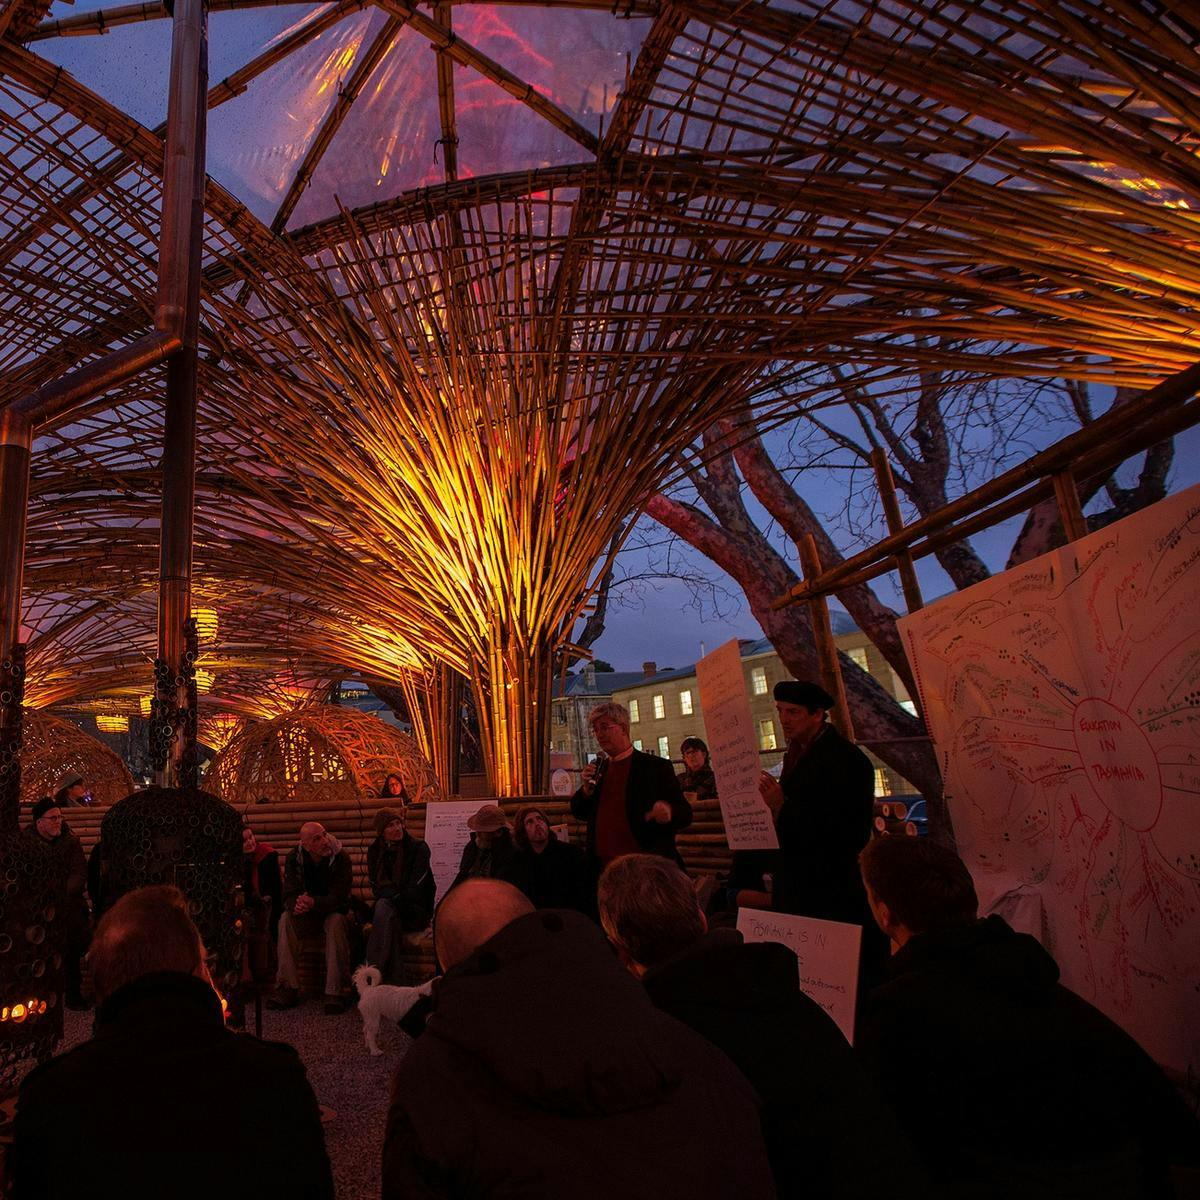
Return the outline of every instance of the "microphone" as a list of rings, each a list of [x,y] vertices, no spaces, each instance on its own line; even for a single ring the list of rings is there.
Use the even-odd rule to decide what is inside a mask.
[[[593,787],[597,790],[600,786],[604,776],[609,758],[605,752],[601,750],[597,754],[593,760],[592,764],[596,770],[593,779]]]

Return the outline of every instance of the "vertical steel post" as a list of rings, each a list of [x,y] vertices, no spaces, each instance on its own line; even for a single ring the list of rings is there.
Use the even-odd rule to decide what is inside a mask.
[[[170,716],[177,729],[166,765],[156,772],[156,783],[174,785],[196,721],[188,719],[189,702],[184,670],[185,622],[190,616],[197,392],[197,355],[200,303],[200,266],[203,231],[207,73],[207,30],[204,0],[175,0],[166,146],[156,319],[158,328],[179,331],[183,345],[168,361],[162,480],[158,652],[174,702]]]

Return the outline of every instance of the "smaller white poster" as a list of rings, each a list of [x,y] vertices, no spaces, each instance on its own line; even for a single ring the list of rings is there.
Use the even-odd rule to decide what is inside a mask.
[[[776,849],[778,841],[770,811],[759,793],[760,757],[742,667],[739,642],[734,638],[697,662],[697,674],[711,763],[716,777],[717,788],[728,844],[731,849]]]
[[[566,844],[570,844],[570,833],[569,824],[563,824],[551,826],[551,832],[554,833],[556,840]]]
[[[467,820],[483,806],[483,800],[433,802],[427,805],[425,839],[430,848],[432,868],[436,885],[436,902],[440,900],[456,878],[464,849],[471,836],[466,824]]]
[[[828,1013],[852,1045],[853,1037],[862,926],[747,908],[739,909],[737,928],[747,942],[780,942],[797,954],[801,989]]]

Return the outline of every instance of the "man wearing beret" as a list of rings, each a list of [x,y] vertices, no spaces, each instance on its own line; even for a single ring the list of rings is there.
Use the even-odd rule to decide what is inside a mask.
[[[764,773],[760,778],[760,793],[774,815],[780,846],[774,879],[773,906],[777,911],[862,925],[868,912],[856,855],[869,840],[874,802],[874,769],[867,755],[830,725],[826,715],[835,702],[823,688],[808,681],[781,681],[774,687],[774,697],[787,747],[780,781]]]

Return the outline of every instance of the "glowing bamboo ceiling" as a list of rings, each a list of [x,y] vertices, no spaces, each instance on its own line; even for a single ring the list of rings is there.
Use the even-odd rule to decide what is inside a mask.
[[[1154,0],[688,3],[407,4],[399,0],[277,7],[254,0],[213,3],[204,359],[196,568],[199,594],[221,607],[229,684],[256,671],[328,679],[346,669],[388,676],[443,660],[491,685],[532,642],[559,639],[615,526],[672,468],[675,453],[714,418],[743,412],[791,379],[797,404],[834,401],[805,382],[812,363],[877,374],[940,364],[985,375],[1068,375],[1142,386],[1197,359],[1200,52],[1187,6]],[[169,22],[154,4],[106,10],[20,2],[0,24],[0,402],[147,330],[151,318]],[[32,696],[49,703],[141,687],[152,637],[162,382],[150,373],[38,442],[27,581]]]

